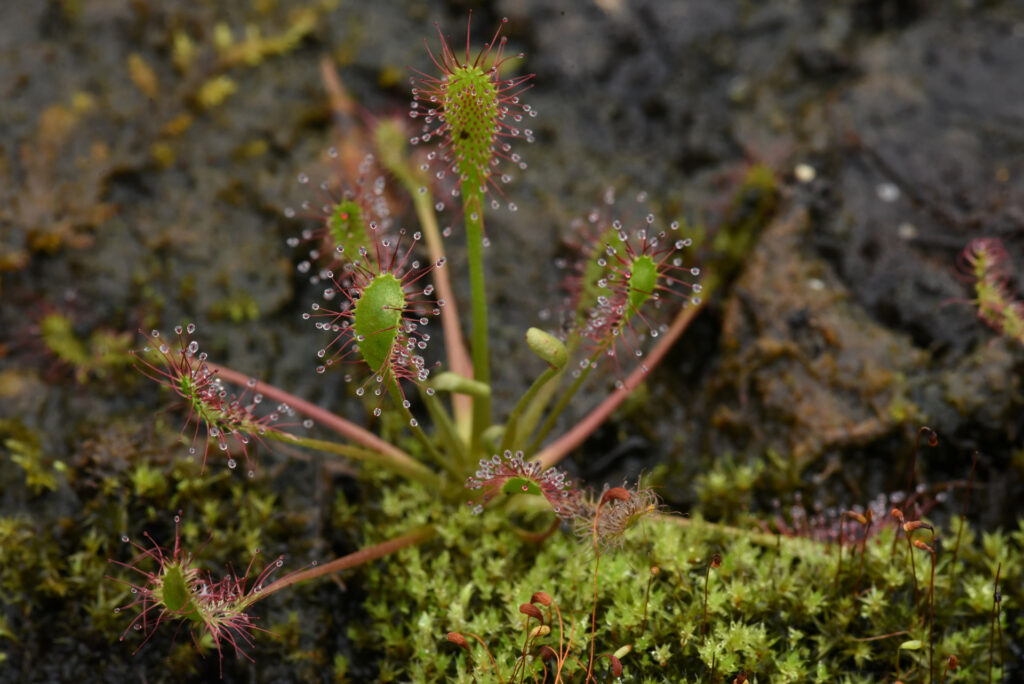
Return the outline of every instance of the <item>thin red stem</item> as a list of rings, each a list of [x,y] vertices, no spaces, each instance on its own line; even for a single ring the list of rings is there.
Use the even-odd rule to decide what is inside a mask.
[[[546,468],[558,463],[572,450],[582,444],[643,381],[651,370],[660,363],[674,344],[703,307],[703,303],[696,305],[690,305],[679,313],[669,329],[647,356],[643,366],[634,370],[623,383],[573,428],[538,453],[536,459]]]
[[[428,540],[436,534],[436,528],[432,525],[426,525],[399,537],[368,547],[321,565],[287,575],[269,585],[259,592],[251,594],[252,604],[292,585],[363,564],[398,551],[407,547],[420,544]]]
[[[317,423],[332,430],[342,436],[371,449],[386,453],[398,459],[413,461],[408,454],[370,432],[331,412],[275,386],[260,381],[259,386],[260,392],[271,399],[288,404],[291,408],[311,418]],[[226,367],[206,361],[208,367],[222,378],[245,387],[251,377]]]

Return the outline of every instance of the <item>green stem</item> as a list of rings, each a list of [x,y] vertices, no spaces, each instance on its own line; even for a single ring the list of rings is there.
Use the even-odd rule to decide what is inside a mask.
[[[431,184],[426,174],[418,169],[406,151],[406,135],[400,126],[381,122],[376,128],[376,142],[381,161],[405,189],[411,198],[423,233],[431,261],[436,262],[445,255],[441,232],[438,226],[432,194],[420,191]],[[446,268],[435,270],[432,276],[439,298],[445,300],[445,305],[441,310],[441,315],[448,369],[467,378],[472,374],[472,363],[463,337],[456,298]],[[469,397],[455,396],[452,401],[456,422],[465,442],[469,440],[472,416],[472,403]]]
[[[667,354],[671,347],[703,308],[703,304],[691,305],[680,311],[667,332],[663,335],[658,343],[647,356],[644,366],[636,368],[621,385],[589,414],[568,432],[538,453],[535,458],[541,462],[545,468],[557,463],[573,449],[580,445],[641,383],[647,375]],[[538,445],[543,435],[531,445],[531,453]]]
[[[560,369],[549,366],[533,383],[524,395],[519,400],[507,420],[501,444],[501,451],[512,449],[519,444],[516,435],[520,416],[542,387],[552,380],[560,375]]]
[[[436,534],[436,528],[432,525],[425,525],[407,534],[352,553],[325,564],[287,575],[267,586],[261,591],[249,594],[243,609],[277,592],[292,585],[363,564],[390,554],[407,547],[420,544],[428,540]]]
[[[456,298],[446,268],[435,269],[431,277],[437,289],[438,297],[446,302],[441,309],[442,326],[445,338],[445,348],[449,371],[468,377],[473,373],[473,367],[462,333]],[[430,258],[434,262],[445,256],[441,235],[429,194],[421,194],[414,189],[409,191],[413,199],[414,207],[424,234]],[[457,426],[466,439],[470,433],[472,416],[472,402],[469,397],[454,395],[451,400]]]
[[[405,398],[401,391],[397,381],[389,372],[387,380],[388,391],[397,406],[407,419],[407,423],[413,435],[436,463],[457,477],[461,476],[454,464],[441,453],[422,429],[408,407],[404,405]]]
[[[569,366],[559,369],[557,377],[546,385],[533,397],[521,416],[519,428],[524,440],[532,434],[560,385],[561,380]],[[567,355],[569,359],[574,358],[576,352],[579,348],[581,339],[577,331],[572,331],[566,343]]]
[[[467,238],[467,256],[470,281],[472,313],[472,331],[471,340],[473,367],[473,379],[490,386],[490,375],[487,306],[483,262],[483,200],[480,179],[476,173],[468,173],[461,186],[464,202],[464,214]],[[491,400],[489,396],[474,399],[471,441],[471,454],[479,452],[481,435],[491,425]]]
[[[588,376],[596,360],[610,342],[606,342],[589,357],[586,365],[556,404],[529,445],[528,452],[535,453],[544,439],[554,427],[558,418]]]
[[[431,488],[439,486],[439,477],[426,466],[408,457],[400,457],[393,453],[378,452],[367,448],[311,438],[300,437],[290,433],[268,431],[260,437],[281,442],[377,464]]]
[[[457,428],[436,393],[430,394],[424,391],[421,396],[444,447],[445,451],[453,457],[459,466],[459,471],[468,471],[468,456],[465,442],[460,438]]]

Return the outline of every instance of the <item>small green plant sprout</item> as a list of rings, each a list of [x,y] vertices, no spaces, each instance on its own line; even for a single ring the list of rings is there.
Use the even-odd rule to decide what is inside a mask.
[[[975,292],[974,304],[977,309],[979,318],[999,333],[1024,344],[1024,303],[1014,297],[1010,284],[1014,271],[1007,252],[1001,241],[994,238],[979,238],[971,241],[959,256],[959,265],[966,278],[972,282]]]
[[[197,326],[191,324],[175,327],[175,339],[168,344],[157,329],[147,335],[140,330],[155,346],[129,352],[137,359],[137,368],[147,377],[173,390],[184,400],[188,413],[182,433],[191,425],[195,425],[188,453],[195,455],[199,450],[198,444],[200,427],[205,429],[205,438],[202,450],[204,471],[211,446],[215,443],[219,451],[228,455],[227,465],[231,470],[237,466],[229,439],[241,451],[249,468],[250,477],[254,475],[249,455],[253,439],[260,441],[285,427],[297,425],[298,421],[291,420],[296,414],[286,403],[280,403],[272,410],[259,413],[264,396],[256,390],[256,379],[248,379],[241,394],[231,393],[214,368],[207,364],[207,353],[199,351],[198,342],[192,338]],[[302,425],[312,427],[308,418]]]
[[[127,606],[115,608],[114,612],[137,609],[137,614],[119,638],[123,641],[129,633],[135,631],[143,634],[143,640],[135,652],[148,642],[160,625],[166,622],[180,622],[190,628],[193,642],[200,648],[213,647],[222,663],[224,652],[229,646],[238,656],[253,660],[244,650],[254,645],[254,631],[265,631],[255,624],[257,619],[246,612],[255,602],[273,573],[284,564],[281,557],[268,564],[250,583],[250,577],[259,553],[257,548],[244,574],[239,575],[229,568],[228,574],[218,579],[194,566],[195,556],[181,546],[180,513],[174,517],[175,537],[172,549],[161,547],[146,533],[146,538],[153,545],[145,547],[123,536],[122,541],[131,545],[138,553],[130,562],[108,561],[133,572],[142,578],[134,581],[117,578],[110,578],[128,587],[134,598]]]

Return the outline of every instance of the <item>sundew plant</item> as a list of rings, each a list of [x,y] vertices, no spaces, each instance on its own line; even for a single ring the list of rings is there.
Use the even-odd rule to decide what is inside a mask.
[[[175,327],[173,334],[145,331],[146,345],[134,352],[140,372],[173,391],[188,415],[181,435],[207,471],[221,465],[255,475],[257,447],[276,443],[305,448],[389,471],[430,493],[437,505],[486,515],[522,497],[549,510],[552,522],[566,521],[584,537],[615,539],[633,519],[658,510],[656,496],[638,482],[633,494],[623,487],[605,509],[555,464],[600,424],[659,360],[700,305],[699,271],[686,251],[692,242],[678,222],[660,224],[653,215],[616,217],[613,199],[591,214],[573,236],[577,256],[566,265],[565,303],[556,329],[525,329],[522,342],[539,358],[537,377],[513,406],[496,406],[492,400],[489,310],[485,258],[487,213],[516,210],[509,183],[528,168],[522,149],[535,140],[530,126],[537,113],[527,102],[532,75],[509,75],[524,55],[509,53],[500,25],[487,42],[475,49],[467,26],[464,49],[439,32],[439,46],[427,49],[432,66],[414,70],[409,121],[381,120],[328,151],[339,180],[319,182],[304,173],[298,179],[311,195],[303,205],[283,212],[298,226],[287,246],[301,252],[299,270],[319,289],[320,297],[301,316],[309,325],[311,373],[340,373],[364,402],[370,427],[383,424],[384,413],[400,416],[404,432],[384,439],[354,420],[216,363],[200,350],[200,329],[192,322]],[[146,546],[130,542],[138,555],[125,565],[137,575],[126,581],[138,596],[130,606],[140,610],[130,625],[147,636],[165,622],[190,624],[195,641],[247,656],[256,629],[246,612],[253,604],[287,588],[435,538],[438,526],[411,523],[405,533],[352,554],[269,581],[280,560],[249,581],[249,573],[219,579],[199,573],[177,539],[169,552],[153,540]],[[615,376],[615,391],[567,433],[552,439],[561,415],[594,370],[604,366]],[[464,301],[452,289],[444,241],[459,239],[465,239],[469,292]],[[389,200],[394,192],[407,192],[415,210],[414,224],[392,213]],[[453,212],[462,230],[439,230],[438,213]],[[337,435],[332,441],[308,436],[313,425]],[[633,507],[610,515],[634,497]],[[465,326],[459,308],[470,312]]]
[[[717,284],[696,262],[689,228],[636,205],[616,202],[613,190],[565,231],[564,286],[545,299],[558,304],[518,339],[537,358],[521,397],[493,383],[495,314],[487,276],[488,218],[501,211],[516,220],[516,179],[526,173],[538,112],[528,103],[533,76],[519,73],[523,56],[511,51],[501,23],[479,46],[466,25],[464,38],[437,37],[412,72],[409,115],[353,124],[326,154],[330,177],[299,174],[303,202],[282,212],[294,231],[283,246],[317,295],[295,314],[308,329],[309,375],[340,378],[350,392],[341,409],[318,405],[211,359],[201,348],[202,323],[183,321],[168,331],[146,330],[133,358],[140,373],[169,390],[184,418],[180,436],[208,479],[235,478],[241,488],[253,484],[267,452],[334,461],[355,472],[371,495],[365,508],[336,502],[332,513],[360,539],[361,548],[338,558],[265,560],[253,543],[247,567],[207,571],[207,548],[185,548],[181,512],[176,512],[174,541],[123,538],[125,552],[110,564],[110,578],[121,591],[119,637],[137,651],[161,629],[184,636],[202,652],[259,662],[258,642],[292,629],[260,620],[253,608],[269,598],[286,604],[287,590],[356,568],[366,621],[343,626],[346,640],[372,663],[309,656],[320,677],[343,681],[351,669],[387,681],[529,682],[664,681],[788,682],[1005,681],[1019,640],[1023,532],[975,533],[966,523],[977,457],[946,527],[927,517],[943,503],[917,481],[916,444],[906,488],[842,510],[810,511],[797,504],[773,520],[735,527],[668,512],[648,479],[593,488],[575,480],[559,463],[602,424],[667,354]],[[997,242],[975,242],[962,259],[976,287],[979,315],[1002,333],[1020,340],[1020,305],[1010,297],[1008,263]],[[709,261],[751,242],[735,232],[768,216],[774,203],[772,174],[758,165],[749,174],[744,214],[719,229]],[[765,465],[736,466],[728,457],[695,484],[732,509]],[[353,109],[334,74],[325,78],[337,109]],[[937,449],[937,431],[922,426],[917,437]],[[581,419],[565,419],[572,402],[584,402]]]

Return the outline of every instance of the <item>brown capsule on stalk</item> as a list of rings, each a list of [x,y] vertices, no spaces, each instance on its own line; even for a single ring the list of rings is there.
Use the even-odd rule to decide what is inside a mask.
[[[893,508],[890,512],[890,515],[900,523],[902,524],[904,521],[904,517],[901,510],[897,508]]]
[[[464,636],[459,633],[455,632],[448,632],[447,635],[447,640],[452,643],[463,648],[468,652],[470,651],[467,641]]]
[[[618,658],[613,655],[604,656],[608,658],[611,664],[612,668],[612,672],[614,677],[621,677],[623,671],[623,667],[621,662]]]
[[[862,525],[867,525],[868,519],[863,515],[854,511],[846,511],[845,516],[850,519],[856,521]]]
[[[543,622],[543,615],[537,607],[531,603],[524,603],[519,606],[519,612]]]
[[[914,540],[913,545],[917,548],[926,551],[930,553],[935,553],[931,546],[924,542],[920,540]]]
[[[951,654],[947,659],[947,668],[950,670],[955,670],[958,666],[958,659],[956,655]]]
[[[912,521],[908,522],[903,525],[905,532],[910,533],[917,529],[924,528],[924,529],[933,530],[932,526],[922,521],[918,520],[919,521]]]
[[[530,602],[533,603],[539,603],[546,606],[549,606],[554,602],[551,596],[545,592],[539,591],[532,594]]]
[[[720,567],[722,562],[722,556],[718,553],[714,553],[711,558],[710,565],[712,568],[716,569]]]
[[[599,503],[605,503],[611,500],[629,501],[630,497],[630,494],[628,490],[622,487],[614,487],[604,492]]]

